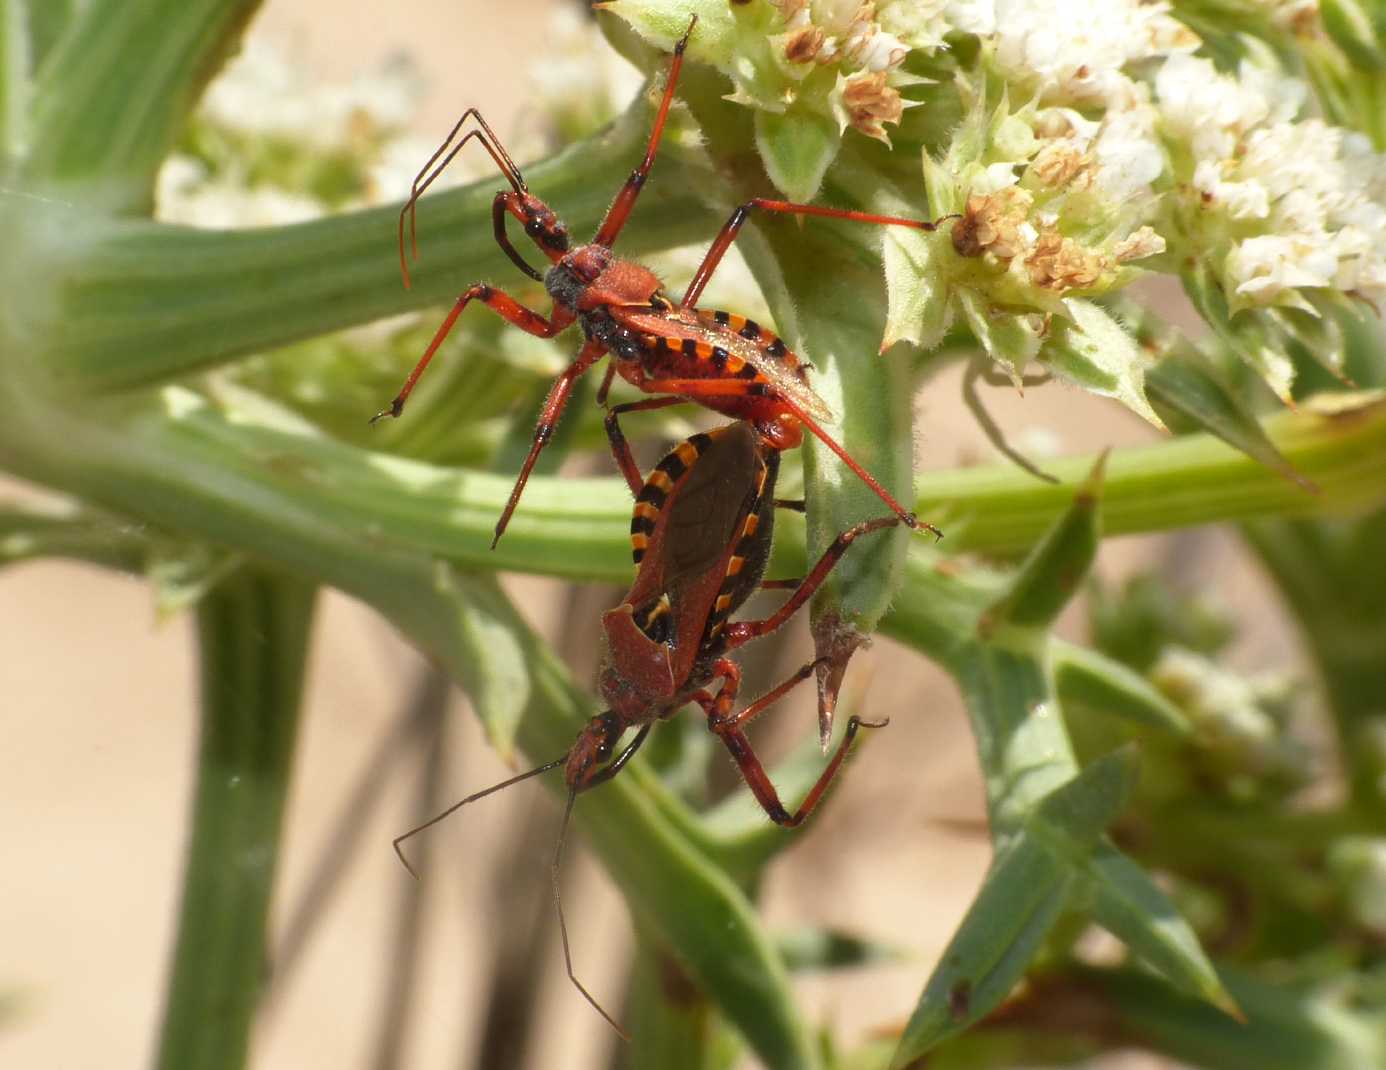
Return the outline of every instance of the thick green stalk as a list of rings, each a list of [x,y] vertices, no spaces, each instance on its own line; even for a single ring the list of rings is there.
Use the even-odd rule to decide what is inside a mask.
[[[75,197],[120,212],[141,212],[149,209],[154,176],[203,88],[229,54],[242,29],[260,5],[260,0],[93,0],[64,31],[43,69],[32,103],[32,139],[24,168],[31,188],[68,198]]]
[[[267,919],[278,855],[283,807],[290,777],[315,589],[299,581],[247,570],[232,577],[202,600],[198,612],[202,721],[197,780],[178,931],[157,1062],[162,1070],[232,1070],[245,1064],[265,960]]]
[[[409,290],[400,281],[397,208],[380,208],[291,226],[218,231],[112,218],[97,207],[0,192],[0,226],[10,237],[0,274],[10,298],[0,315],[0,353],[15,366],[29,365],[51,391],[64,395],[95,394],[158,382],[316,335],[451,300],[468,282],[487,277],[507,286],[518,278],[492,238],[489,209],[499,179],[490,179],[424,198],[419,209],[420,258]],[[640,109],[608,131],[573,146],[526,172],[533,190],[550,200],[578,235],[594,229],[644,139]],[[713,226],[705,209],[686,192],[672,159],[641,199],[640,209],[622,239],[622,253],[636,256],[691,240]],[[494,315],[481,307],[467,315]]]

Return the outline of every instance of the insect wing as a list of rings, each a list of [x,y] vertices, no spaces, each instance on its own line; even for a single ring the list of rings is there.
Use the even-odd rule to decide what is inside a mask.
[[[704,324],[681,310],[671,313],[661,314],[623,309],[622,319],[632,328],[643,333],[692,339],[721,349],[751,366],[767,380],[776,394],[820,422],[835,422],[835,417],[830,407],[806,382],[799,378],[796,369],[781,359],[770,356],[753,342],[730,330]]]

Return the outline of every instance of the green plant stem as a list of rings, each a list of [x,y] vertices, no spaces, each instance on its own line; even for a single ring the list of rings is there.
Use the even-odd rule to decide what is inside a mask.
[[[674,959],[646,934],[638,933],[635,957],[631,974],[625,1022],[636,1042],[622,1051],[621,1066],[636,1070],[657,1067],[661,1070],[726,1070],[735,1064],[738,1048],[734,1036],[723,1027],[706,999],[683,973]]]
[[[24,167],[30,182],[48,192],[78,193],[116,211],[145,211],[150,206],[153,178],[204,86],[228,55],[245,24],[260,6],[260,0],[93,0],[65,30],[45,64],[32,101],[32,139]]]
[[[266,951],[266,923],[278,856],[282,815],[296,739],[307,643],[315,588],[299,581],[249,570],[236,574],[204,598],[198,609],[202,721],[196,789],[176,946],[159,1047],[158,1066],[166,1070],[230,1070],[245,1064]]]

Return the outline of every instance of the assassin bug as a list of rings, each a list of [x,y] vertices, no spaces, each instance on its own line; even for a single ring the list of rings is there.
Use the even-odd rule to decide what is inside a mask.
[[[807,663],[791,677],[739,711],[734,711],[741,678],[739,667],[727,655],[742,644],[779,628],[811,597],[855,539],[901,522],[893,515],[862,522],[841,533],[803,580],[763,580],[777,507],[802,511],[804,503],[773,498],[780,451],[751,424],[738,422],[687,438],[659,462],[642,485],[638,480],[630,535],[637,576],[622,603],[602,616],[607,648],[599,676],[599,689],[608,709],[589,720],[565,755],[465,798],[393,841],[402,863],[413,872],[402,851],[401,843],[468,804],[525,779],[563,767],[568,796],[551,870],[566,969],[571,983],[618,1032],[622,1030],[575,976],[558,882],[564,839],[577,795],[614,778],[643,743],[655,721],[669,718],[689,701],[702,707],[709,728],[728,749],[756,800],[775,824],[796,828],[810,815],[840,768],[859,728],[886,725],[853,716],[833,757],[794,813],[787,810],[745,735],[745,726],[812,673],[818,662]],[[729,618],[757,588],[793,590],[783,606],[763,620],[731,622]],[[616,745],[630,727],[639,730],[618,754]],[[707,688],[720,680],[716,694]]]
[[[398,417],[417,381],[468,303],[479,301],[516,326],[538,337],[554,337],[576,321],[586,339],[577,356],[555,381],[542,408],[530,449],[494,531],[493,549],[506,528],[539,455],[550,438],[577,379],[607,353],[613,355],[597,398],[603,405],[615,373],[646,393],[671,395],[753,423],[766,443],[781,450],[799,446],[805,427],[831,450],[911,529],[919,522],[819,424],[834,414],[807,383],[807,369],[779,337],[752,321],[721,311],[698,309],[697,300],[752,210],[936,230],[939,223],[753,197],[734,211],[713,241],[679,303],[671,300],[652,271],[611,251],[651,170],[674,96],[686,46],[697,22],[696,15],[674,49],[666,84],[643,158],[617,195],[590,244],[573,247],[565,225],[545,203],[529,191],[521,173],[480,113],[469,108],[417,176],[399,219],[400,263],[406,286],[410,285],[405,243],[406,216],[412,253],[417,257],[416,208],[419,199],[470,139],[478,140],[512,187],[497,193],[491,206],[495,240],[511,261],[534,281],[542,281],[554,305],[548,319],[486,283],[470,285],[458,298],[389,408],[372,418]],[[542,274],[528,264],[507,237],[506,216],[516,218],[551,266]],[[462,128],[474,118],[476,126],[461,135]]]

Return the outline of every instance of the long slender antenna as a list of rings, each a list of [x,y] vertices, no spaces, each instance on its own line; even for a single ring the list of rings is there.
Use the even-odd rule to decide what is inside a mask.
[[[417,174],[412,184],[411,194],[401,210],[399,222],[399,240],[400,262],[405,288],[410,288],[410,279],[405,252],[405,220],[408,216],[409,241],[414,259],[418,256],[416,229],[416,204],[421,196],[443,172],[467,142],[475,138],[481,143],[517,195],[527,191],[527,186],[520,171],[477,108],[468,108],[450,131],[446,138]],[[458,135],[469,118],[475,118],[482,129],[472,130],[458,140]]]
[[[407,871],[417,880],[419,876],[402,851],[402,843],[408,839],[445,819],[462,807],[526,779],[533,777],[563,765],[567,759],[566,755],[523,773],[517,775],[464,798],[428,820],[395,838],[392,842],[395,851],[400,861]]]
[[[560,873],[562,856],[565,839],[576,797],[577,788],[570,789],[551,868],[553,894],[558,917],[562,946],[568,978],[588,1002],[625,1041],[629,1042],[631,1038],[583,985],[574,972],[567,929],[562,905]]]

